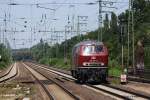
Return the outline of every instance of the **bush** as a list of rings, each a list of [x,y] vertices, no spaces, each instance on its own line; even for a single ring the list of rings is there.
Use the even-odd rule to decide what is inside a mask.
[[[49,61],[49,65],[53,66],[57,64],[58,59],[56,58],[51,58]]]
[[[39,63],[48,65],[49,63],[48,59],[47,58],[43,58],[39,60]]]
[[[122,72],[121,68],[117,67],[112,67],[110,68],[109,69],[109,76],[113,76],[120,77],[120,76]]]
[[[119,77],[122,71],[122,69],[118,62],[115,60],[110,60],[109,63],[109,76],[115,76]]]
[[[49,63],[50,66],[53,66],[57,68],[69,70],[71,67],[70,60],[66,61],[69,62],[67,64],[65,63],[63,58],[52,58]]]

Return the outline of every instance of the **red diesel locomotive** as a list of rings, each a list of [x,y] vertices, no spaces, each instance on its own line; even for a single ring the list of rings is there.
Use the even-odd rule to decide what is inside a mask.
[[[72,54],[72,68],[71,72],[73,77],[75,78],[80,82],[86,82],[90,80],[95,81],[105,81],[107,80],[108,72],[108,66],[107,68],[108,62],[108,51],[106,47],[102,42],[94,41],[84,41],[77,44],[73,47]]]

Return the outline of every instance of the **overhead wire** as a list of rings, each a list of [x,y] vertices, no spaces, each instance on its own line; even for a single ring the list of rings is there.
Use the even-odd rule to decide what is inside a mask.
[[[5,4],[6,5],[15,6],[19,5],[26,6],[37,6],[37,4],[40,5],[56,5],[56,8],[54,9],[58,10],[62,7],[64,6],[73,5],[93,5],[98,4],[96,2],[92,3],[68,3],[67,0],[62,1],[64,2],[58,3],[53,3],[55,2],[48,3],[50,2],[44,3],[37,3],[39,2],[35,3],[14,3],[16,2],[12,3],[14,2],[10,3],[9,2],[7,3],[2,3],[2,5]],[[119,2],[115,1],[117,2],[113,2],[113,3],[117,3],[126,4],[127,2],[122,1],[124,2],[117,1]],[[19,25],[19,23],[17,22],[18,23],[14,22],[12,23],[14,23],[18,25]],[[55,14],[54,12],[54,16],[55,18]],[[21,26],[25,26],[23,25],[21,25],[20,23]],[[45,9],[47,9],[46,6]],[[107,1],[108,1],[109,0],[107,0]],[[1,4],[0,3],[0,5],[1,5]],[[48,9],[49,9],[49,8],[48,7]],[[123,8],[122,7],[122,9],[123,9]],[[119,10],[120,10],[120,9],[119,8]]]
[[[80,3],[81,2],[73,3],[69,3],[65,2],[66,1],[68,0],[64,0],[64,2],[60,2],[62,3],[50,2],[40,3],[36,2],[38,3],[14,3],[16,2],[12,3],[0,3],[0,5],[22,5],[26,6],[37,5],[37,4],[42,5],[90,5],[95,4],[98,2],[94,2]],[[126,4],[129,2],[124,2],[120,1],[116,2],[110,1],[102,1],[105,2],[118,3],[126,3]]]

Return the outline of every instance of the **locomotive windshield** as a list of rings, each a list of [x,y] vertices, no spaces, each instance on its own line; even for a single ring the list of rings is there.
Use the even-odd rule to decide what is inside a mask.
[[[82,49],[83,51],[84,56],[85,55],[89,54],[102,52],[103,47],[99,45],[87,45],[82,47],[84,48]]]

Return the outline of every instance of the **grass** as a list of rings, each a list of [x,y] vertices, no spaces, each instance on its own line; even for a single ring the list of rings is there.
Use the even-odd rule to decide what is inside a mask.
[[[53,67],[66,70],[70,70],[71,66],[69,59],[66,64],[65,62],[64,64],[64,59],[62,58],[57,59],[59,58],[54,58],[50,60],[49,63],[50,66],[55,66]]]
[[[70,66],[70,62],[66,63],[65,65],[64,60],[65,59],[59,59],[56,65],[57,66],[58,66],[63,69],[69,70],[71,65]]]
[[[0,61],[0,69],[3,69],[7,67],[9,65],[3,61]]]
[[[120,77],[121,73],[122,73],[121,68],[117,67],[109,67],[109,76],[113,76]]]

